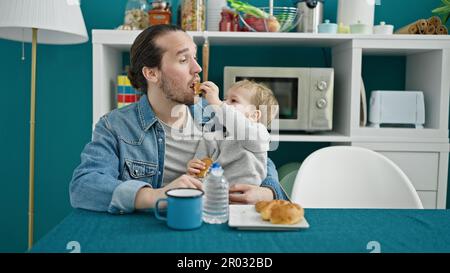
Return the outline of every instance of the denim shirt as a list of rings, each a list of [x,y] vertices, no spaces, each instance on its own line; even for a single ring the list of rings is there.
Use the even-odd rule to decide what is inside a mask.
[[[146,95],[143,95],[139,102],[122,108],[116,109],[101,117],[93,132],[92,139],[85,147],[81,154],[81,163],[74,171],[70,187],[70,202],[73,207],[97,211],[107,211],[111,213],[129,213],[134,211],[135,198],[138,190],[144,187],[160,188],[163,182],[163,178],[165,147],[165,134],[162,126],[157,119],[154,113]],[[287,199],[278,181],[278,175],[273,163],[269,158],[268,163],[268,175],[261,185],[272,189],[276,199]],[[200,103],[191,107],[195,122],[203,122],[208,118],[203,115],[202,110],[204,106]]]

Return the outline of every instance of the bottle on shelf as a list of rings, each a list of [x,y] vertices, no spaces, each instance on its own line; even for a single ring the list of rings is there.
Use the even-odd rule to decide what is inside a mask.
[[[153,8],[148,11],[149,21],[150,26],[164,24],[170,24],[171,22],[171,10],[170,1],[156,0],[152,2],[152,7]]]
[[[224,170],[218,162],[214,162],[211,167],[209,174],[206,178],[203,185],[205,193],[203,201],[203,221],[207,223],[214,224],[219,224],[224,223],[228,221],[229,191],[229,186],[228,182],[223,175]]]

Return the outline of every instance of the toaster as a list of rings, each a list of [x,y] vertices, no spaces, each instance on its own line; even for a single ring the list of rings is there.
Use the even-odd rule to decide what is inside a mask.
[[[369,109],[369,117],[370,127],[380,128],[380,125],[384,124],[389,125],[412,125],[416,128],[423,128],[425,121],[425,109],[423,92],[419,91],[401,91],[377,90],[371,93]]]

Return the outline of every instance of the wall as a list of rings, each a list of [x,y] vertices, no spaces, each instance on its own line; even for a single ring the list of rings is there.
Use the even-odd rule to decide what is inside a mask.
[[[87,44],[64,46],[38,45],[37,72],[36,153],[35,239],[39,239],[61,220],[71,210],[68,195],[68,186],[73,170],[79,163],[80,152],[91,136],[92,94],[92,49],[91,40]],[[0,203],[2,208],[0,234],[0,252],[22,252],[26,250],[27,244],[28,172],[29,127],[30,45],[25,45],[26,60],[21,62],[21,44],[16,42],[0,40],[0,91],[3,97],[0,101],[0,138],[3,148],[0,160]],[[308,66],[329,66],[329,50],[312,49],[276,48],[265,47],[256,50],[246,47],[212,47],[211,59],[216,63],[210,70],[210,79],[222,85],[224,65],[253,65]],[[406,0],[389,1],[385,0],[376,9],[376,22],[384,20],[397,26],[404,25],[418,18],[429,17],[431,9],[439,5],[440,1]],[[111,29],[121,24],[126,0],[109,1],[105,0],[81,0],[82,9],[89,35],[92,29]],[[277,153],[270,154],[278,166],[290,161],[301,160],[309,153],[328,144],[324,143],[304,143],[292,144],[282,143]],[[368,75],[386,67],[386,61],[394,74],[384,84],[389,87],[401,87],[405,84],[396,79],[403,77],[404,63],[395,59],[382,61],[367,59],[368,66],[364,73]],[[336,21],[337,0],[325,0],[324,17]],[[292,1],[275,1],[277,5],[290,4]],[[250,3],[265,3],[261,0]],[[373,83],[367,83],[369,90]],[[173,1],[175,7],[179,1]],[[291,153],[294,148],[297,152]]]

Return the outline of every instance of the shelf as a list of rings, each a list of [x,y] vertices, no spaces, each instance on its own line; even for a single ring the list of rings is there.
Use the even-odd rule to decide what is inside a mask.
[[[297,134],[285,134],[281,133],[280,135],[271,135],[272,141],[289,142],[345,142],[351,142],[351,138],[335,132],[323,132],[325,133]]]
[[[446,35],[377,35],[336,34],[289,33],[240,32],[212,32],[206,31],[204,32],[188,32],[194,39],[197,44],[203,43],[205,37],[207,37],[211,45],[280,45],[293,45],[329,47],[333,47],[350,42],[355,41],[354,47],[371,48],[370,52],[376,53],[378,49],[381,53],[386,53],[385,47],[404,48],[432,49],[437,48],[450,47],[450,36]],[[130,31],[124,30],[92,30],[92,44],[101,44],[123,50],[129,50],[129,47],[141,31],[139,30]],[[389,40],[389,46],[385,43]]]
[[[285,33],[232,32],[188,32],[193,38],[196,44],[201,45],[207,36],[209,43],[213,46],[264,46],[328,47],[332,49],[332,66],[335,72],[333,132],[316,134],[297,134],[281,133],[278,141],[287,142],[336,142],[340,143],[358,141],[403,142],[413,142],[448,143],[448,100],[450,83],[447,76],[450,71],[450,35],[370,35],[336,34]],[[360,77],[362,70],[362,58],[368,55],[382,55],[406,56],[406,63],[405,88],[409,90],[424,90],[426,109],[426,128],[420,131],[412,130],[386,128],[374,129],[359,126],[360,84]],[[114,101],[114,93],[116,76],[122,71],[122,53],[129,51],[132,44],[141,31],[109,30],[96,29],[92,31],[92,37],[94,61],[93,124],[104,114],[115,108]]]
[[[423,135],[423,134],[411,131],[400,131],[400,129],[388,129],[382,128],[385,131],[371,132],[372,129],[358,135],[356,134],[351,137],[351,142],[382,142],[386,143],[390,142],[409,143],[444,143],[448,142],[448,137],[442,137],[434,136],[433,132],[437,130],[430,130],[427,134]]]

